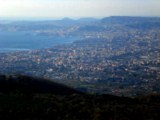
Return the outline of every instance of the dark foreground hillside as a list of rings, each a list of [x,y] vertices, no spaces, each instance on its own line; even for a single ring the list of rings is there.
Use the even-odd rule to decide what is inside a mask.
[[[49,81],[45,82],[42,79],[42,82],[36,78],[27,77],[23,76],[17,76],[11,77],[1,76],[0,79],[0,120],[13,120],[11,119],[20,120],[140,120],[159,120],[160,116],[160,95],[149,95],[144,97],[134,98],[119,97],[108,95],[93,95],[83,94],[75,90],[56,83],[49,82]]]
[[[28,76],[12,75],[8,76],[2,75],[0,77],[0,92],[3,93],[23,93],[27,94],[42,93],[49,93],[61,95],[68,95],[76,93],[77,94],[82,94],[82,93],[76,90],[71,88],[54,82],[49,80],[37,78],[30,77]]]

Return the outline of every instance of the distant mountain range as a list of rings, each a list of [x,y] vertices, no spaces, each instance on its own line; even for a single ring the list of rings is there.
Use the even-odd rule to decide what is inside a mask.
[[[160,21],[160,17],[140,17],[126,16],[113,16],[109,17],[106,17],[100,20],[104,23],[112,23],[113,24],[114,23],[119,24],[130,23],[145,22],[159,22]]]
[[[47,20],[0,20],[0,24],[5,24],[9,23],[14,24],[20,24],[18,25],[27,24],[34,23],[43,24],[47,22],[47,23],[56,24],[68,26],[78,24],[88,23],[97,21],[100,19],[94,18],[90,18],[92,17],[88,18],[73,19],[69,18],[65,17],[66,18],[56,20],[52,19],[54,20],[48,19],[50,20],[45,19]]]
[[[131,28],[138,29],[147,29],[156,28],[160,28],[160,17],[139,17],[123,16],[113,16],[111,17],[107,17],[102,19],[101,22],[103,24],[115,24],[124,25]]]
[[[64,30],[65,27],[65,31],[62,32],[64,32],[71,28],[71,30],[73,26],[78,28],[80,29],[74,29],[72,30],[73,34],[84,31],[84,32],[87,31],[87,32],[92,31],[90,32],[98,30],[98,32],[101,32],[106,30],[104,27],[104,25],[108,26],[115,25],[113,26],[118,25],[135,29],[145,29],[156,28],[160,28],[160,18],[158,17],[141,17],[123,16],[113,16],[109,17],[106,17],[101,19],[91,18],[81,18],[76,20],[74,19],[69,18],[65,18],[58,20],[46,20],[40,21],[42,20],[37,21],[25,20],[18,21],[0,20],[0,25],[2,30],[3,26],[5,28],[12,26],[11,28],[13,28],[21,30],[21,31],[26,30],[55,30],[60,29]]]

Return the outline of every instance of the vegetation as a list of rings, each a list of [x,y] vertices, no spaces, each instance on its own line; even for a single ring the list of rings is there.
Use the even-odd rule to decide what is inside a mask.
[[[71,88],[66,87],[62,85],[48,81],[44,82],[45,81],[37,78],[33,78],[24,76],[1,76],[0,79],[0,119],[3,120],[11,119],[22,120],[54,120],[52,119],[59,120],[104,120],[133,120],[137,119],[146,120],[157,120],[160,116],[160,95],[150,95],[142,97],[134,98],[119,97],[110,95],[95,95],[85,94]],[[50,88],[52,85],[54,89],[48,92],[46,88]],[[44,85],[44,87],[41,86]],[[64,92],[65,89],[65,94]]]

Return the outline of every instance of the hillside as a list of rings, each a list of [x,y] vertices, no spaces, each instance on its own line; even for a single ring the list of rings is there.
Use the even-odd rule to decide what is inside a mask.
[[[41,93],[50,93],[58,95],[63,95],[78,94],[82,94],[82,93],[76,90],[60,84],[54,82],[49,80],[26,76],[11,75],[9,76],[1,75],[0,78],[0,92],[3,93],[24,93],[28,94]]]
[[[160,116],[160,95],[150,95],[142,97],[134,98],[118,97],[110,95],[95,95],[83,94],[75,90],[56,83],[41,79],[24,76],[0,76],[0,92],[1,90],[0,99],[0,119],[7,120],[13,119],[20,120],[54,120],[52,119],[61,120],[119,120],[133,120],[137,119],[146,120],[152,119],[153,120],[157,120]],[[33,94],[27,94],[31,92]]]

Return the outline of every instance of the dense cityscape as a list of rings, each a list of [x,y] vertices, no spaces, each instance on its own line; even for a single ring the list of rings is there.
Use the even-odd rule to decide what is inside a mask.
[[[160,91],[160,30],[160,18],[122,17],[109,17],[111,18],[106,18],[89,23],[82,24],[82,23],[67,24],[65,29],[61,26],[53,32],[51,28],[44,29],[36,28],[32,33],[43,34],[49,36],[59,35],[60,36],[75,36],[79,39],[74,42],[70,44],[58,45],[51,48],[36,50],[32,50],[19,52],[3,53],[0,54],[0,74],[18,74],[34,76],[38,77],[47,78],[76,88],[80,90],[92,93],[97,93],[101,94],[104,93],[116,95],[121,96],[133,96],[144,95],[150,93],[159,93]],[[22,30],[21,26],[14,30]],[[8,29],[8,26],[5,28]]]

